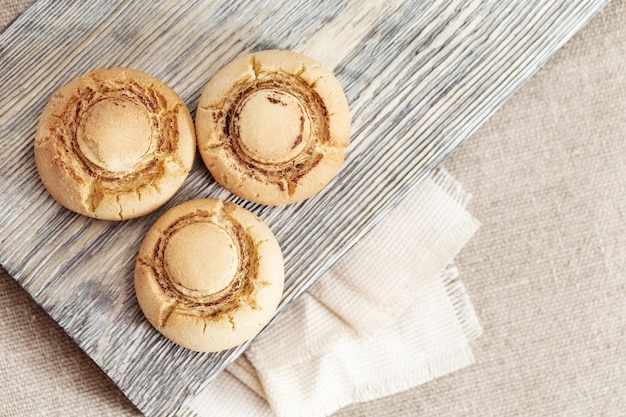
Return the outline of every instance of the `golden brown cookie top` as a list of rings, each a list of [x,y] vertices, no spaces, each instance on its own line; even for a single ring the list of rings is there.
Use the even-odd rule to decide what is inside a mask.
[[[350,123],[348,104],[341,86],[332,73],[310,58],[290,51],[268,50],[239,57],[222,68],[205,86],[200,99],[196,116],[196,132],[200,152],[205,163],[217,182],[236,195],[255,202],[272,205],[288,204],[306,199],[318,192],[334,177],[343,162],[345,150],[349,143]]]
[[[113,172],[129,172],[134,170],[135,166],[150,149],[152,142],[152,127],[147,112],[133,101],[125,98],[116,97],[102,99],[96,102],[83,114],[77,127],[76,138],[78,149],[87,160],[99,168]]]
[[[169,210],[158,219],[147,233],[139,251],[135,271],[135,290],[140,307],[151,324],[173,342],[196,351],[219,351],[236,346],[255,336],[269,321],[274,314],[282,295],[284,280],[284,268],[281,250],[272,232],[261,220],[250,212],[232,203],[225,203],[217,199],[199,199],[186,202]]]
[[[35,157],[39,174],[46,188],[56,200],[70,210],[92,217],[110,220],[122,220],[144,215],[168,201],[183,183],[191,168],[195,152],[195,133],[191,116],[183,101],[171,88],[148,74],[128,68],[98,69],[74,79],[57,91],[48,103],[40,119],[35,140]]]

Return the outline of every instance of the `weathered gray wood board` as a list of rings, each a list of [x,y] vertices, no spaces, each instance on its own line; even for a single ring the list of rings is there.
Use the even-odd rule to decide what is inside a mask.
[[[287,282],[281,313],[504,102],[605,5],[606,1],[399,1],[254,1],[60,2],[40,0],[0,36],[0,214],[0,263],[96,362],[146,415],[170,415],[181,409],[188,398],[212,380],[245,346],[218,354],[196,354],[169,343],[150,327],[137,306],[132,286],[132,269],[139,244],[147,228],[167,208],[192,198],[215,196],[236,201],[260,215],[276,233],[285,255]],[[54,91],[75,76],[102,66],[124,65],[146,71],[172,86],[194,112],[203,85],[221,66],[242,53],[269,48],[291,49],[309,55],[333,70],[346,91],[353,119],[352,142],[343,171],[322,193],[305,202],[281,208],[254,205],[232,197],[213,182],[207,170],[198,161],[182,189],[167,206],[144,218],[118,223],[91,220],[66,211],[47,195],[37,176],[31,151],[36,123],[45,104]]]

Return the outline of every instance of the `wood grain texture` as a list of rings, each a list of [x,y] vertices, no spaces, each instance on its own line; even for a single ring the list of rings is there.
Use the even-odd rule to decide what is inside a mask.
[[[256,213],[274,230],[285,254],[287,280],[281,313],[379,221],[501,105],[606,4],[606,0],[561,2],[497,1],[447,1],[321,2],[260,1],[59,2],[39,0],[0,37],[0,185],[0,263],[97,363],[140,410],[149,416],[185,413],[185,402],[233,360],[246,346],[215,354],[195,354],[166,341],[148,324],[138,308],[132,286],[133,265],[143,234],[165,209],[195,197],[219,197],[236,202]],[[36,122],[51,94],[70,79],[98,67],[120,65],[140,69],[163,80],[181,95],[193,113],[203,86],[219,68],[242,53],[269,48],[290,49],[312,57],[334,71],[346,92],[352,115],[352,140],[343,169],[325,190],[308,201],[285,207],[264,207],[239,200],[218,187],[198,159],[189,178],[173,200],[157,212],[143,218],[120,223],[98,221],[70,213],[51,200],[37,177],[32,150]]]

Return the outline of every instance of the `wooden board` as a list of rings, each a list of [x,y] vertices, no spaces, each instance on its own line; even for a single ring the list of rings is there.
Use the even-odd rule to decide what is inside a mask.
[[[259,215],[274,230],[284,251],[287,277],[286,290],[279,311],[283,311],[381,219],[497,109],[606,4],[606,0],[557,2],[499,1],[305,1],[184,1],[130,2],[112,1],[60,3],[49,0],[39,0],[0,37],[0,151],[3,161],[0,171],[0,263],[88,354],[103,369],[138,408],[148,416],[175,414],[184,408],[185,402],[229,364],[246,346],[215,354],[192,353],[168,342],[149,326],[137,306],[132,286],[133,263],[144,232],[164,210],[188,199],[211,196],[235,201]],[[102,66],[124,65],[146,71],[175,88],[194,112],[203,85],[220,67],[242,53],[269,48],[289,49],[309,55],[334,71],[346,92],[352,113],[352,141],[343,170],[323,192],[305,202],[281,208],[254,205],[233,197],[216,185],[199,160],[182,189],[166,207],[144,218],[118,223],[93,220],[66,211],[51,199],[37,178],[32,151],[35,127],[42,109],[55,90],[75,76]]]

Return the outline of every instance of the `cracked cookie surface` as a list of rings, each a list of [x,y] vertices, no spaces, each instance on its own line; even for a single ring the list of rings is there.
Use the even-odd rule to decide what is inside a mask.
[[[36,133],[34,152],[38,172],[46,189],[60,204],[73,211],[87,216],[108,220],[123,220],[141,216],[154,210],[169,200],[182,184],[192,166],[196,145],[193,121],[182,99],[169,87],[154,77],[137,70],[116,67],[109,69],[100,69],[83,75],[71,81],[56,92],[49,101],[41,116]]]
[[[253,202],[271,205],[289,204],[306,199],[323,189],[337,173],[343,163],[345,150],[349,144],[350,122],[348,104],[340,84],[331,72],[310,58],[290,51],[268,50],[239,57],[222,68],[207,84],[203,90],[196,113],[196,133],[200,152],[206,165],[217,182],[232,193]]]
[[[142,243],[135,266],[135,289],[139,304],[149,322],[167,338],[180,345],[196,351],[215,352],[236,346],[255,336],[267,324],[274,314],[282,295],[284,282],[284,268],[281,250],[272,232],[257,216],[233,203],[224,203],[218,199],[199,199],[186,202],[169,210],[154,223]]]

